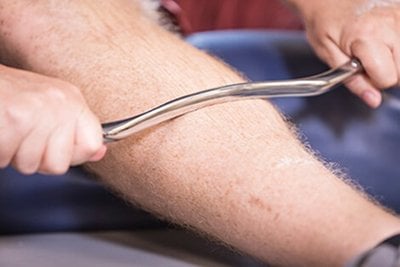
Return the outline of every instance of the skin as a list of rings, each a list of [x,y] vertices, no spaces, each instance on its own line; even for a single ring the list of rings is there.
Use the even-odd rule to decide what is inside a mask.
[[[358,58],[364,67],[366,73],[353,78],[347,85],[351,91],[360,97],[370,106],[374,108],[378,107],[382,101],[382,96],[380,90],[399,84],[400,72],[400,1],[376,0],[328,0],[324,1],[314,0],[287,0],[297,8],[304,20],[310,42],[317,54],[326,62],[333,67],[339,66],[353,57]]]
[[[162,217],[197,230],[240,250],[272,264],[282,266],[340,266],[355,256],[400,230],[399,219],[372,202],[337,176],[301,144],[277,111],[268,102],[252,100],[217,105],[197,111],[142,132],[130,138],[110,145],[106,156],[102,161],[86,165],[105,184],[128,200]],[[242,77],[217,60],[199,51],[167,32],[147,18],[136,1],[83,1],[37,1],[26,6],[26,2],[1,1],[0,16],[6,22],[1,25],[1,59],[11,65],[67,81],[80,88],[90,107],[102,122],[135,114],[180,95],[230,83],[243,82]]]

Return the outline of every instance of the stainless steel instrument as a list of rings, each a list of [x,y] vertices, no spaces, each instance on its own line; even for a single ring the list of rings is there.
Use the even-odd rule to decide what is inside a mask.
[[[304,78],[289,80],[262,82],[254,82],[235,84],[220,87],[197,92],[174,99],[147,111],[132,117],[112,122],[102,124],[104,143],[116,141],[163,122],[202,108],[208,106],[221,103],[245,99],[255,99],[259,98],[264,99],[282,97],[306,97],[319,95],[325,93],[354,75],[362,71],[361,63],[358,60],[354,59],[339,67],[317,75]]]

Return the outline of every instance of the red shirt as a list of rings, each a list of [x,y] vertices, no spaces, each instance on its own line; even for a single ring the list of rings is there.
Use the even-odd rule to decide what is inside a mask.
[[[295,13],[288,7],[278,0],[186,0],[161,0],[165,8],[175,15],[184,33],[222,29],[252,28],[285,29],[302,29],[302,25],[301,21]]]

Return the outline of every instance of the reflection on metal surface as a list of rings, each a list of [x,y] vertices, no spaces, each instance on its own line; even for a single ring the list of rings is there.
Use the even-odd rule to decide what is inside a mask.
[[[127,119],[102,124],[103,130],[104,142],[110,142],[119,140],[145,129],[187,113],[208,106],[221,103],[245,99],[255,99],[259,98],[263,99],[281,97],[303,97],[320,95],[328,91],[346,80],[353,75],[362,71],[362,67],[360,62],[356,60],[352,60],[339,67],[314,76],[298,79],[279,81],[245,83],[229,85],[198,92],[177,98],[145,112]]]

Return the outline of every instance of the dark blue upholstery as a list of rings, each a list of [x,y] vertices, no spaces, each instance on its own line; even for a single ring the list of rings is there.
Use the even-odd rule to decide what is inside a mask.
[[[94,180],[88,179],[88,175],[81,170],[76,168],[70,170],[65,176],[48,176],[40,175],[24,176],[9,168],[0,172],[0,234],[8,234],[42,232],[98,230],[144,228],[160,226],[162,223],[143,211],[135,209],[113,195]]]
[[[337,162],[356,181],[386,205],[400,212],[400,197],[398,193],[400,186],[400,169],[397,165],[400,153],[400,111],[395,109],[396,103],[387,103],[376,111],[371,110],[341,87],[333,92],[323,96],[306,99],[289,99],[273,101],[299,128],[313,148],[329,161]],[[66,176],[54,177],[37,175],[26,177],[18,174],[10,169],[0,171],[0,233],[8,233],[113,229],[119,229],[159,225],[160,222],[140,211],[129,207],[95,182],[86,178],[80,169],[73,169]],[[284,79],[309,75],[325,70],[326,66],[316,59],[306,42],[303,33],[289,32],[230,31],[195,34],[188,40],[201,48],[217,55],[254,80]]]

